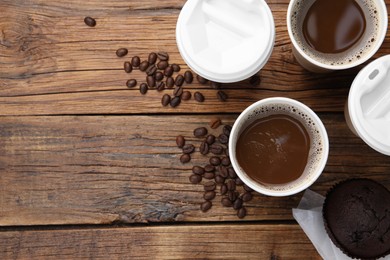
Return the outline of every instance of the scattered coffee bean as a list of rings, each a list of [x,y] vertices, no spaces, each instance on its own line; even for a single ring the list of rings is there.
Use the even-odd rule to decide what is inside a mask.
[[[163,106],[168,106],[169,103],[170,105],[171,98],[168,94],[164,94],[162,98],[161,102]]]
[[[157,63],[157,68],[161,70],[165,70],[169,65],[167,61],[161,61]]]
[[[144,95],[145,94],[147,93],[148,89],[148,85],[144,83],[141,83],[140,88],[140,93]]]
[[[253,196],[251,192],[245,192],[242,196],[242,200],[243,202],[247,202],[251,200],[252,200]]]
[[[167,61],[169,60],[169,56],[167,52],[159,52],[157,53],[157,57],[158,57],[160,61]]]
[[[227,185],[226,184],[222,184],[220,188],[220,191],[221,195],[225,195],[228,191]],[[230,203],[230,200],[229,201]]]
[[[207,179],[211,180],[215,178],[215,173],[213,172],[207,172],[204,174],[204,178]]]
[[[214,156],[210,158],[209,161],[211,165],[215,166],[219,166],[221,163],[221,159],[218,157]]]
[[[237,191],[235,191],[229,190],[227,194],[230,201],[233,202],[239,197],[237,196],[239,196]]]
[[[192,94],[191,93],[190,91],[184,91],[182,95],[182,100],[186,100],[184,101],[191,99]]]
[[[221,155],[223,153],[224,149],[221,145],[213,144],[210,147],[210,152],[216,155]]]
[[[222,91],[218,91],[217,93],[217,97],[219,101],[225,102],[228,98],[227,94],[226,93]]]
[[[187,70],[184,74],[184,78],[186,83],[189,84],[191,84],[193,81],[193,73],[191,71]]]
[[[183,94],[183,88],[179,86],[176,86],[174,89],[173,94],[174,96],[179,97]]]
[[[133,67],[139,67],[140,65],[140,58],[137,56],[133,56],[135,57],[132,57],[131,63]]]
[[[208,80],[199,75],[196,76],[198,82],[201,84],[203,84],[203,85],[208,83]]]
[[[205,200],[209,200],[209,201],[214,199],[216,195],[215,191],[207,191],[203,194],[205,195],[203,196]]]
[[[144,61],[140,63],[139,67],[140,71],[145,72],[148,68],[150,65],[148,62],[149,61]]]
[[[234,167],[228,167],[227,169],[229,177],[233,179],[238,177],[237,176],[237,175],[233,168]]]
[[[171,99],[170,106],[173,108],[177,107],[181,102],[181,101],[180,97],[175,97]]]
[[[219,169],[220,175],[224,177],[225,178],[229,177],[228,176],[228,171],[226,167],[224,166],[220,166]]]
[[[230,159],[228,158],[230,157],[223,157],[221,161],[221,164],[224,166],[229,166],[231,163]]]
[[[128,88],[132,88],[136,86],[137,85],[137,81],[135,79],[131,79],[127,81],[126,84]]]
[[[202,212],[206,212],[212,207],[212,203],[210,201],[206,201],[202,203],[200,207],[202,211]]]
[[[202,176],[194,174],[192,174],[189,178],[190,182],[193,184],[197,184],[201,182],[202,180]]]
[[[128,54],[128,50],[125,48],[120,48],[116,51],[116,55],[119,57],[123,57],[127,55]]]
[[[203,167],[199,166],[193,166],[192,171],[194,174],[203,175],[205,173],[205,169]]]
[[[176,143],[178,148],[183,148],[183,147],[185,144],[185,139],[182,135],[178,135],[176,138]]]
[[[215,136],[211,134],[207,136],[206,139],[206,143],[210,145],[212,145],[215,141]]]
[[[204,184],[204,190],[207,191],[214,191],[216,189],[216,185],[215,182],[211,181],[207,182]]]
[[[159,82],[158,87],[157,85],[157,90],[160,92],[164,90],[165,88],[165,83],[163,82]]]
[[[215,182],[218,184],[224,184],[225,180],[225,178],[220,175],[216,175],[215,178]]]
[[[155,64],[157,60],[157,54],[153,52],[151,52],[148,57],[148,60],[149,64]]]
[[[150,88],[154,88],[156,86],[156,82],[154,77],[150,75],[146,77],[146,80],[147,84]]]
[[[223,133],[229,137],[232,129],[233,128],[229,125],[225,125],[223,128]]]
[[[236,184],[234,180],[229,180],[227,183],[228,190],[230,191],[234,191],[236,188]]]
[[[250,79],[249,81],[252,86],[258,86],[260,84],[261,80],[260,76],[258,75],[253,75]]]
[[[199,128],[194,129],[193,134],[194,136],[200,138],[198,137],[202,137],[206,135],[207,135],[208,131],[207,128],[203,127],[199,127]]]
[[[208,143],[204,142],[202,142],[200,146],[200,152],[203,156],[204,155],[208,154],[209,150],[209,146]]]
[[[172,66],[169,66],[164,69],[164,74],[166,77],[170,77],[172,76],[174,71],[173,70]]]
[[[209,123],[209,126],[213,129],[217,129],[221,124],[222,123],[220,118],[212,118]]]
[[[222,197],[221,204],[225,207],[232,207],[233,205],[233,204],[228,198],[224,197],[223,199]]]
[[[184,78],[183,75],[179,74],[175,79],[175,85],[178,86],[182,86],[184,82]]]
[[[206,172],[214,172],[215,170],[215,166],[209,164],[204,167],[204,168]]]
[[[164,76],[165,75],[161,72],[156,72],[155,74],[155,78],[158,82],[159,81],[163,80]]]
[[[240,178],[236,178],[235,181],[236,185],[238,186],[242,186],[244,183],[243,182]]]
[[[253,190],[253,189],[246,185],[243,186],[243,187],[245,191],[250,192],[254,191]]]
[[[90,17],[85,17],[84,20],[85,24],[90,27],[95,27],[96,25],[96,20],[94,18]]]
[[[182,149],[183,151],[183,153],[189,154],[194,152],[195,150],[195,146],[191,144],[188,144],[184,145]]]
[[[245,217],[247,213],[246,210],[246,209],[247,208],[243,207],[237,211],[237,216],[241,219]]]
[[[243,203],[242,199],[238,198],[234,201],[233,206],[233,208],[236,210],[238,210],[242,208],[243,204]]]
[[[147,75],[154,75],[157,71],[157,67],[153,64],[151,65],[147,68],[145,72],[146,72]]]
[[[181,163],[187,163],[191,161],[191,156],[188,154],[182,154],[180,158]]]
[[[218,139],[221,144],[228,144],[229,140],[229,137],[227,135],[223,134],[222,134],[220,135],[219,135]]]
[[[172,77],[168,77],[166,80],[166,87],[168,88],[172,88],[174,85],[174,79]]]
[[[133,68],[130,62],[126,61],[125,63],[124,61],[124,69],[126,73],[131,73],[133,69]]]
[[[181,68],[180,67],[180,66],[176,64],[173,64],[171,65],[174,72],[179,72]]]
[[[202,94],[199,92],[195,92],[194,95],[195,100],[198,102],[204,102],[205,98],[204,98],[203,94]]]
[[[212,81],[210,84],[211,87],[215,89],[219,89],[221,87],[221,83],[215,82]]]

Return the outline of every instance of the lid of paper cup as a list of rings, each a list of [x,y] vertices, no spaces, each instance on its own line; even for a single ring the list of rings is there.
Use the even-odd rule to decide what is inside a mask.
[[[271,55],[275,39],[275,27],[273,17],[270,9],[264,0],[188,0],[182,9],[177,22],[176,33],[176,40],[181,55],[189,67],[195,72],[201,76],[210,80],[223,83],[228,82],[236,82],[248,78],[259,71],[265,64]]]
[[[370,146],[377,151],[386,155],[390,155],[390,54],[372,62],[360,71],[354,80],[351,87],[348,100],[348,109],[351,119],[354,128],[360,137]]]

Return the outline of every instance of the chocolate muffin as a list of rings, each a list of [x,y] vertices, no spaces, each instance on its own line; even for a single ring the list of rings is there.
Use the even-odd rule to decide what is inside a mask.
[[[374,181],[367,179],[350,179],[339,183],[332,188],[326,196],[323,208],[323,213],[325,228],[332,241],[338,247],[346,254],[352,258],[371,259],[379,258],[390,254],[390,191],[380,184]]]

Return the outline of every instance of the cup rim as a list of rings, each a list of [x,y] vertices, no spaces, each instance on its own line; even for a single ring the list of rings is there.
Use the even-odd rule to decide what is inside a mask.
[[[283,97],[273,97],[260,100],[247,107],[239,116],[236,120],[231,131],[231,136],[239,132],[238,123],[244,120],[247,115],[253,111],[257,107],[269,104],[287,104],[296,106],[305,111],[316,124],[322,138],[323,148],[323,156],[316,167],[317,169],[316,173],[312,175],[310,181],[301,184],[292,189],[281,191],[271,190],[262,185],[250,178],[247,174],[243,173],[236,159],[236,154],[234,149],[232,148],[236,146],[233,142],[233,138],[229,138],[229,153],[232,165],[239,178],[248,186],[257,192],[268,196],[281,197],[296,194],[304,190],[313,184],[318,179],[326,165],[329,153],[329,141],[326,129],[321,120],[314,111],[304,104],[296,100]]]

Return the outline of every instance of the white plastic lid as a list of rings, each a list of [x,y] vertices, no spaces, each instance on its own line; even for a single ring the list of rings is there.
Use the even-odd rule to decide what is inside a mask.
[[[371,147],[381,153],[386,155],[390,155],[390,55],[387,55],[372,62],[359,72],[352,84],[349,95],[348,102],[348,111],[354,128],[360,137]]]
[[[264,0],[188,0],[184,6],[178,18],[176,30],[176,39],[179,50],[184,60],[191,69],[201,76],[210,80],[223,83],[232,82],[236,82],[248,78],[258,72],[265,64],[271,55],[275,39],[275,27],[273,17],[270,9]]]

